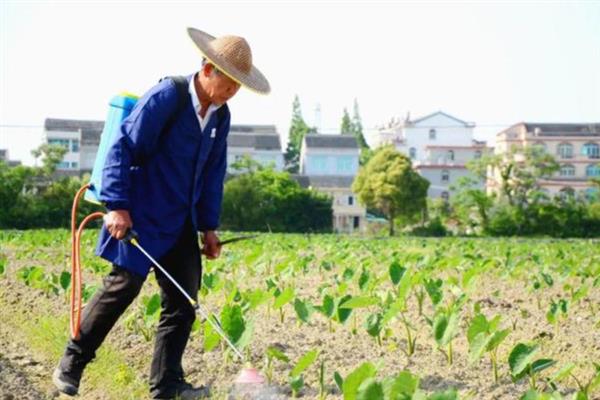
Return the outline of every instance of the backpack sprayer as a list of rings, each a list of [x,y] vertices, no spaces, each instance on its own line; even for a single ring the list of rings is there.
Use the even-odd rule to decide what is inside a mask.
[[[82,196],[87,201],[100,205],[99,195],[102,185],[102,171],[109,147],[124,118],[129,114],[139,97],[125,93],[114,97],[111,101],[108,116],[102,133],[99,147],[96,157],[90,183],[81,187],[75,195],[71,212],[71,240],[72,246],[71,261],[70,331],[72,338],[78,338],[81,319],[82,297],[82,282],[80,252],[81,235],[86,225],[92,221],[105,217],[105,212],[95,212],[86,216],[77,227],[77,208]],[[242,361],[247,361],[242,353],[232,342],[222,328],[217,316],[208,310],[200,303],[194,300],[166,270],[140,245],[137,233],[133,229],[129,231],[123,240],[134,246],[147,257],[154,267],[161,271],[189,302],[199,316],[209,322],[214,329],[223,339],[238,358]],[[261,386],[265,381],[255,368],[248,365],[240,372],[235,384],[242,385]],[[255,235],[237,237],[219,242],[219,246],[256,237]],[[184,90],[187,92],[187,80],[184,84],[181,80],[174,79],[180,93]]]

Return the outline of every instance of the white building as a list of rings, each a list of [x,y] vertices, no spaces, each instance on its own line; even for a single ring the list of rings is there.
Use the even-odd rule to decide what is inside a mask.
[[[47,118],[44,123],[44,142],[50,144],[56,144],[61,145],[67,148],[67,152],[64,157],[57,167],[57,172],[61,174],[76,175],[87,172],[91,172],[95,161],[95,157],[99,146],[101,133],[104,125],[104,121],[59,119]]]
[[[431,182],[428,193],[428,197],[439,197],[448,199],[450,195],[450,186],[456,183],[459,177],[470,175],[465,163],[473,159],[480,158],[483,154],[492,150],[485,142],[476,141],[473,136],[474,124],[459,119],[440,111],[422,117],[411,121],[409,117],[403,120],[393,121],[385,127],[380,128],[376,136],[376,145],[394,145],[397,150],[406,155],[412,160],[413,166],[419,173]],[[479,187],[484,188],[483,180]]]
[[[245,156],[249,157],[263,165],[273,165],[276,171],[282,171],[284,168],[284,161],[279,134],[278,134],[274,125],[231,125],[228,140],[227,160],[229,173],[236,173],[232,170],[231,165]]]
[[[350,135],[339,135],[307,134],[303,140],[301,148],[300,161],[300,175],[295,177],[302,186],[311,188],[328,195],[332,198],[333,218],[333,231],[349,233],[366,231],[366,209],[358,203],[357,195],[351,189],[354,178],[358,172],[360,150],[356,139]]]

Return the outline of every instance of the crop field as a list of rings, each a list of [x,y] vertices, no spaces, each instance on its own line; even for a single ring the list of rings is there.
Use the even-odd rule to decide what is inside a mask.
[[[218,316],[225,331],[277,390],[281,398],[378,400],[383,399],[600,399],[600,241],[583,240],[447,238],[443,239],[399,238],[367,239],[349,236],[264,234],[253,240],[231,244],[217,261],[204,261],[200,301]],[[49,380],[68,338],[68,316],[70,237],[66,230],[36,230],[28,231],[0,231],[0,399],[45,399],[58,397]],[[145,399],[154,332],[160,313],[160,300],[156,283],[151,273],[139,297],[124,314],[85,373],[80,392],[83,399]],[[208,323],[197,320],[183,361],[189,381],[212,386],[213,398],[225,398],[241,366]],[[92,254],[97,234],[90,229],[83,237],[84,299],[89,300],[111,266]]]

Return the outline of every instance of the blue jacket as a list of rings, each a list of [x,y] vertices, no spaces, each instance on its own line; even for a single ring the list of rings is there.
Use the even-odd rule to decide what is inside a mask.
[[[164,79],[139,99],[131,113],[121,124],[120,131],[109,148],[103,170],[100,197],[109,210],[120,209],[129,210],[135,231],[139,234],[139,242],[155,259],[159,259],[175,244],[188,217],[196,230],[213,230],[218,227],[226,168],[227,138],[230,127],[230,114],[226,104],[211,114],[210,119],[202,132],[189,95],[183,109],[179,104],[175,83],[170,79]],[[109,261],[144,277],[148,274],[151,263],[139,250],[130,244],[113,239],[103,225],[95,253]]]

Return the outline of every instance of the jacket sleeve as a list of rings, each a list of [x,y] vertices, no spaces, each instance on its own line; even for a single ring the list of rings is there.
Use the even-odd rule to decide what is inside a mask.
[[[227,166],[227,137],[230,127],[230,112],[227,110],[224,120],[220,125],[218,134],[219,140],[219,145],[214,147],[204,167],[202,174],[203,183],[201,196],[197,204],[197,224],[200,231],[216,230],[219,225],[220,215],[223,196],[224,182]]]
[[[108,150],[102,174],[102,186],[100,194],[100,199],[109,210],[122,209],[130,210],[129,194],[131,182],[130,177],[131,166],[139,165],[140,161],[146,159],[156,151],[159,137],[167,122],[177,107],[177,96],[174,81],[166,79],[151,89],[137,102],[129,116],[124,119],[117,134]]]

